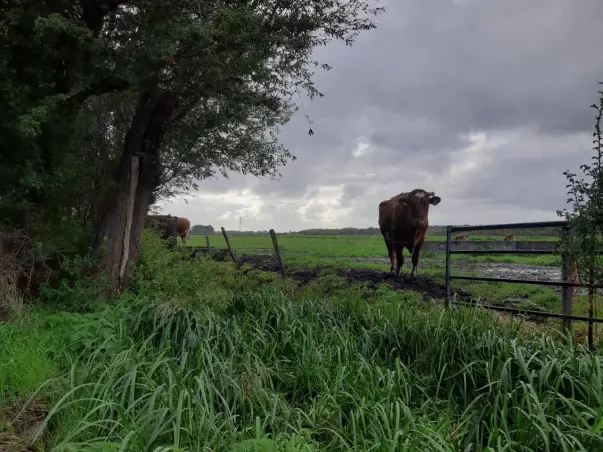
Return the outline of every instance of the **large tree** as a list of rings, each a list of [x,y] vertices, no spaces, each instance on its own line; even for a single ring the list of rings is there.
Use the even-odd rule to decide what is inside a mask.
[[[9,0],[0,7],[0,14],[8,19],[0,24],[0,68],[9,69],[0,80],[12,96],[0,105],[13,119],[0,125],[10,143],[2,147],[2,162],[16,163],[21,170],[0,181],[1,207],[13,208],[12,214],[26,213],[31,217],[43,212],[38,224],[49,224],[69,214],[94,224],[100,271],[104,274],[112,292],[117,293],[127,284],[131,266],[135,259],[146,212],[157,197],[194,187],[194,182],[227,170],[258,175],[273,175],[293,157],[276,139],[278,130],[295,112],[294,96],[303,90],[312,97],[320,94],[312,83],[313,68],[321,65],[312,58],[312,48],[338,38],[351,45],[358,33],[376,27],[371,17],[383,10],[370,5],[370,0],[209,0],[202,2],[187,0],[152,2],[145,0],[122,0],[38,1]],[[27,181],[18,191],[13,188],[21,180]],[[78,199],[67,199],[75,192]],[[32,217],[21,223],[32,224]]]
[[[345,39],[350,45],[358,32],[375,27],[370,16],[379,12],[364,0],[337,1],[209,1],[202,4],[180,0],[122,10],[136,26],[129,29],[131,34],[122,47],[134,49],[130,52],[117,50],[125,68],[135,68],[135,81],[129,82],[140,93],[115,178],[115,187],[106,203],[98,229],[97,245],[101,253],[101,269],[114,292],[119,292],[128,282],[130,263],[135,262],[145,215],[158,189],[175,180],[181,185],[226,170],[265,176],[275,174],[292,156],[276,139],[277,128],[288,121],[294,111],[293,97],[300,88],[314,97],[318,93],[312,83],[312,67],[318,64],[311,57],[312,48],[334,38]],[[111,32],[124,37],[123,30],[117,28]]]

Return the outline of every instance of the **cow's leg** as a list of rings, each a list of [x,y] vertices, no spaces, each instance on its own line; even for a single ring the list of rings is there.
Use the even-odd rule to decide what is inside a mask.
[[[182,235],[181,233],[181,238],[184,245],[185,247],[186,245],[186,235],[184,232]]]
[[[393,274],[395,270],[395,256],[394,247],[393,243],[389,242],[386,242],[386,244],[390,261],[390,272]]]
[[[403,246],[400,244],[396,243],[394,246],[395,250],[396,260],[396,277],[400,277],[401,269],[403,265],[404,261],[403,250]]]
[[[417,268],[419,260],[420,253],[422,245],[423,244],[419,244],[414,247],[414,249],[412,253],[412,262],[413,266],[411,274],[412,279],[416,279]]]
[[[383,234],[384,241],[388,251],[388,256],[390,260],[390,271],[393,275],[395,268],[395,260],[393,244],[391,240],[389,238],[388,234]]]

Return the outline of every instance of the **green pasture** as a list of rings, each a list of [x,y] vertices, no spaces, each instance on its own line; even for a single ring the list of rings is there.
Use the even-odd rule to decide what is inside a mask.
[[[248,268],[242,274],[232,263],[181,259],[178,252],[165,251],[154,237],[146,235],[131,290],[115,301],[96,300],[84,283],[63,293],[65,310],[28,306],[14,322],[0,324],[0,380],[4,392],[0,402],[0,447],[7,450],[196,452],[204,450],[245,451],[345,451],[384,450],[433,451],[557,450],[580,451],[603,450],[603,422],[600,415],[603,396],[603,357],[580,346],[564,345],[554,329],[535,328],[520,319],[476,309],[463,308],[444,310],[441,304],[425,302],[417,291],[394,291],[386,285],[373,289],[348,283],[328,270],[307,285],[300,286],[292,279]],[[439,264],[428,265],[423,271],[437,273]]]
[[[504,283],[473,281],[453,280],[453,291],[460,290],[471,293],[474,299],[484,304],[501,304],[510,305],[518,308],[561,313],[561,292],[549,286],[515,283]],[[378,250],[377,259],[368,259],[376,256],[361,256],[356,253],[356,247],[345,248],[340,246],[338,256],[326,247],[322,247],[323,251],[308,251],[297,254],[283,253],[282,257],[286,268],[293,270],[300,268],[326,267],[336,270],[343,270],[353,268],[366,268],[387,272],[390,266],[385,247],[381,241],[382,250]],[[522,255],[505,254],[501,255],[452,255],[452,274],[468,276],[486,276],[478,271],[481,264],[492,264],[553,268],[560,268],[561,260],[559,255]],[[444,253],[422,252],[419,264],[419,273],[426,276],[443,285],[445,284],[445,266]],[[588,301],[586,295],[575,295],[573,301],[573,315],[588,316]],[[582,322],[574,322],[573,329],[576,336],[583,339],[588,325]],[[540,326],[556,330],[560,325],[560,319],[543,319]],[[410,274],[412,267],[411,257],[405,249],[403,274]],[[532,276],[519,273],[512,276],[513,278],[536,279]],[[603,336],[603,327],[596,326],[598,336]],[[316,243],[326,243],[319,240],[323,237],[317,236],[314,245],[317,249]],[[603,311],[601,310],[594,316],[603,318]],[[246,253],[245,248],[240,248],[240,253]],[[362,243],[357,237],[355,244]],[[487,276],[498,277],[495,273]]]
[[[277,234],[277,238],[281,251],[286,252],[304,253],[332,257],[376,257],[387,256],[383,238],[379,236],[339,236],[317,235],[313,236],[282,234]],[[267,235],[234,235],[229,235],[229,241],[234,250],[269,249],[273,248],[271,237]],[[225,248],[226,244],[222,234],[208,235],[211,247]],[[186,245],[193,246],[206,246],[206,236],[192,234]],[[445,242],[445,237],[435,236],[427,236],[428,241]],[[530,237],[530,240],[555,240],[555,237]],[[480,236],[479,240],[494,240],[484,235],[485,239]]]
[[[290,251],[307,251],[315,247],[320,248],[326,246],[330,248],[351,247],[363,250],[383,246],[383,237],[376,235],[372,236],[366,235],[310,235],[276,234],[281,248],[286,248]],[[235,248],[263,248],[272,247],[270,234],[230,234],[228,239]],[[559,237],[549,236],[527,236],[523,237],[515,237],[514,240],[540,241],[556,241]],[[223,235],[218,233],[207,236],[210,240],[210,244],[220,248],[225,246],[225,241]],[[190,235],[189,246],[205,246],[206,242],[205,235]],[[503,236],[471,236],[471,241],[503,241]],[[426,235],[426,241],[445,242],[446,236],[434,236]]]
[[[280,234],[277,238],[284,262],[315,264],[329,262],[335,259],[355,258],[371,260],[380,259],[388,259],[387,250],[381,236],[327,236],[323,235],[307,236]],[[517,264],[555,266],[560,266],[560,258],[556,255],[523,255],[505,254],[503,255],[452,255],[453,261],[480,262],[493,262]],[[273,250],[272,240],[269,235],[233,235],[228,238],[236,253],[249,253],[258,250]],[[210,247],[226,248],[226,244],[222,235],[210,235]],[[421,260],[443,260],[445,254],[429,251],[422,251]],[[205,236],[197,235],[192,235],[186,245],[193,246],[206,246]],[[361,261],[356,261],[359,266],[365,266],[383,268],[384,264]],[[408,251],[404,250],[404,255],[408,257]],[[553,237],[543,237],[549,240]]]

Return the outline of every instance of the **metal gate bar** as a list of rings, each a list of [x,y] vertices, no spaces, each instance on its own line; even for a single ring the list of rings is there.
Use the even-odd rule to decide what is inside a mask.
[[[589,322],[589,332],[593,323],[603,323],[603,318],[594,318],[589,311],[589,317],[571,315],[569,312],[556,313],[540,311],[526,310],[508,307],[478,304],[451,300],[451,279],[526,284],[533,284],[547,286],[570,287],[603,288],[603,286],[599,285],[575,283],[567,280],[561,281],[550,281],[484,277],[456,275],[451,275],[451,254],[532,254],[536,255],[549,254],[554,250],[452,250],[452,233],[466,231],[482,231],[500,229],[526,229],[542,227],[560,227],[565,235],[569,235],[569,221],[551,221],[549,222],[537,222],[466,226],[447,226],[446,237],[446,272],[445,277],[446,291],[445,304],[448,309],[450,303],[483,308],[491,310],[525,314],[549,318],[563,318],[563,329],[570,329],[570,320]],[[588,346],[593,349],[593,341],[592,334],[588,334]],[[561,310],[567,311],[572,309],[566,307],[564,302]]]

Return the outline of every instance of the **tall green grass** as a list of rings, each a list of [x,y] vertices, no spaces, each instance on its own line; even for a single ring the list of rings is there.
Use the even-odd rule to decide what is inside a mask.
[[[227,313],[217,314],[210,308],[157,310],[150,304],[115,329],[115,335],[85,349],[69,374],[68,390],[47,418],[59,425],[55,450],[230,450],[253,444],[285,450],[579,450],[599,450],[603,445],[601,413],[603,406],[603,364],[601,358],[579,348],[575,351],[545,338],[515,339],[515,329],[491,326],[487,314],[465,310],[447,313],[434,308],[420,314],[414,305],[390,305],[385,309],[366,304],[355,298],[296,299],[268,286],[259,292],[229,296]]]
[[[9,323],[0,322],[0,405],[6,401],[34,391],[39,385],[48,379],[60,374],[61,370],[53,356],[52,350],[57,348],[58,342],[52,331],[42,329],[39,315],[33,315],[27,318],[21,317],[16,321]]]
[[[304,288],[261,272],[238,273],[231,264],[202,261],[182,261],[146,241],[132,294],[96,313],[72,315],[61,312],[48,317],[45,329],[61,330],[64,375],[37,436],[45,441],[44,450],[63,451],[379,450],[440,451],[489,450],[603,450],[603,359],[579,346],[562,345],[549,338],[529,335],[514,322],[499,323],[489,312],[466,309],[445,309],[422,301],[421,293],[397,293],[383,286],[374,292],[348,287],[346,282],[328,274]]]

